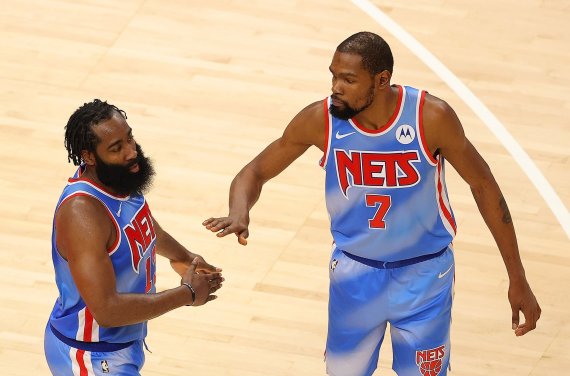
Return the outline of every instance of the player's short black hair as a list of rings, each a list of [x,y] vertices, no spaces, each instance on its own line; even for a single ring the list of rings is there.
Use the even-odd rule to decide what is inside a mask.
[[[385,70],[391,73],[393,72],[394,59],[390,48],[386,41],[383,38],[376,34],[371,32],[359,32],[352,35],[338,45],[337,51],[343,53],[357,54],[362,57],[362,65],[372,76]]]
[[[121,110],[115,106],[99,99],[95,99],[91,102],[85,103],[72,114],[65,128],[65,139],[64,144],[68,152],[68,162],[72,161],[74,165],[78,165],[82,162],[81,154],[82,150],[94,151],[99,140],[93,131],[92,126],[104,121],[109,120],[113,115],[115,111],[120,114],[126,119],[127,117],[125,111]]]

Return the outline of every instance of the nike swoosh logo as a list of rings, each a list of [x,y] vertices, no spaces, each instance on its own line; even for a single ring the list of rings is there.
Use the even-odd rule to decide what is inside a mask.
[[[446,271],[442,273],[440,272],[438,276],[439,279],[443,278],[444,276],[450,272],[454,265],[452,264],[447,271]]]
[[[338,130],[335,136],[337,140],[338,139],[341,139],[345,137],[349,136],[355,133],[354,131],[352,132],[347,133],[343,134],[340,134]]]

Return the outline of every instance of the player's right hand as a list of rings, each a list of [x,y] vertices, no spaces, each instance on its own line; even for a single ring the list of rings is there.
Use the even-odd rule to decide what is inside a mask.
[[[238,242],[242,245],[247,245],[247,239],[249,235],[248,226],[247,220],[237,220],[233,218],[228,216],[228,217],[209,218],[202,223],[207,229],[213,232],[217,233],[216,236],[223,237],[229,234],[233,233],[238,237]]]
[[[182,278],[181,283],[187,283],[192,286],[196,293],[194,302],[192,302],[190,298],[188,305],[199,306],[217,298],[217,296],[213,294],[222,287],[222,282],[225,280],[222,276],[221,272],[205,272],[197,273],[196,270],[199,260],[197,256],[192,262],[190,266]]]

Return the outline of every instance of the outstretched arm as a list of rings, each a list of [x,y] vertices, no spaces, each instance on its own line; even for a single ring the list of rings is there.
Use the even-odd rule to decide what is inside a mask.
[[[299,113],[289,124],[281,137],[270,144],[238,173],[231,183],[229,197],[229,213],[227,217],[210,218],[204,221],[203,225],[212,232],[216,232],[219,238],[234,233],[238,238],[239,244],[246,245],[249,234],[248,228],[250,219],[249,212],[260,196],[262,187],[266,182],[279,174],[306,151],[311,145],[315,145],[322,150],[324,146],[325,119],[323,102],[319,101],[308,106]]]
[[[116,288],[116,279],[111,259],[107,252],[108,246],[112,244],[116,236],[114,227],[104,207],[95,198],[81,196],[69,200],[60,207],[56,216],[56,236],[58,249],[62,257],[67,260],[73,279],[81,296],[97,322],[102,326],[109,327],[123,326],[142,322],[161,315],[173,309],[186,305],[201,305],[216,297],[211,294],[220,287],[222,280],[221,274],[217,272],[210,274],[199,274],[195,272],[198,260],[187,270],[181,280],[192,285],[196,293],[195,300],[187,286],[181,286],[155,294],[131,293],[119,293]]]
[[[424,110],[424,120],[426,137],[431,151],[439,150],[442,156],[450,162],[460,175],[469,185],[479,210],[485,222],[493,236],[498,247],[507,270],[510,282],[508,296],[512,311],[512,327],[518,337],[536,328],[536,323],[540,316],[541,309],[527,281],[523,265],[520,256],[514,227],[508,207],[499,187],[488,165],[466,137],[460,122],[452,108],[446,103],[427,94]],[[526,322],[520,324],[519,311],[524,314]]]

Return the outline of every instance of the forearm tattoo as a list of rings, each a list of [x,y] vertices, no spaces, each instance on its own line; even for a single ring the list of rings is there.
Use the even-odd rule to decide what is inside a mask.
[[[501,209],[503,213],[502,218],[503,223],[507,224],[512,223],[512,220],[511,215],[504,197],[501,196],[499,204]]]

